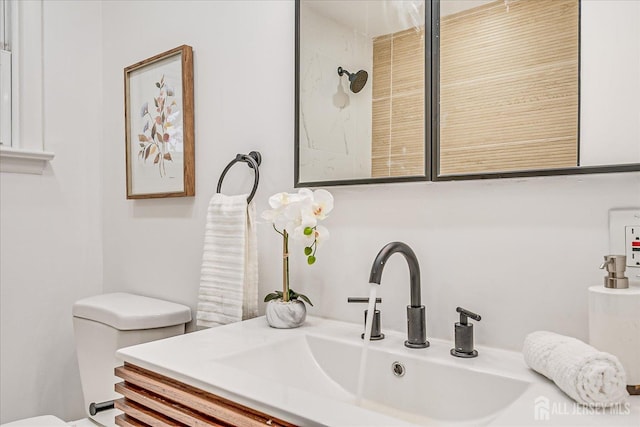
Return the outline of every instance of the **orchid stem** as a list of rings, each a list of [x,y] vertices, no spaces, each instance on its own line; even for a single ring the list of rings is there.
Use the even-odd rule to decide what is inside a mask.
[[[272,224],[273,229],[284,238],[285,236],[285,234],[284,233],[279,231],[276,227],[275,224]],[[286,230],[285,231],[286,233]]]
[[[288,234],[286,228],[282,233],[278,232],[283,235],[283,301],[288,303],[289,299],[289,261],[288,238]]]

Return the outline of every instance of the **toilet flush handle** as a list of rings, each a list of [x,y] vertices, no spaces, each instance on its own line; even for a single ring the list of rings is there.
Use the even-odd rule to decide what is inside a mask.
[[[115,408],[114,407],[114,402],[112,399],[111,401],[107,401],[99,403],[92,402],[89,407],[89,409],[90,415],[94,416],[95,415],[99,412],[111,409]]]

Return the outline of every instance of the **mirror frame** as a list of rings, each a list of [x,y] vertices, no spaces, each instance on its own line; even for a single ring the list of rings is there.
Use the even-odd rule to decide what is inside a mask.
[[[510,178],[525,177],[571,175],[605,173],[632,172],[640,171],[640,163],[635,163],[612,165],[584,166],[578,166],[566,168],[532,169],[514,171],[474,173],[470,174],[462,174],[440,175],[439,152],[440,138],[440,117],[439,113],[440,95],[439,87],[440,69],[440,24],[440,0],[431,0],[431,51],[433,56],[431,59],[432,69],[430,86],[434,95],[432,99],[431,109],[433,113],[431,125],[432,135],[428,145],[433,161],[433,168],[431,172],[432,181],[474,180],[481,179]],[[580,115],[578,121],[578,133],[580,128]]]
[[[309,187],[372,184],[383,183],[429,181],[435,182],[486,179],[549,176],[635,172],[640,171],[640,163],[619,164],[592,166],[578,166],[566,168],[540,169],[533,169],[513,171],[463,174],[440,175],[439,158],[439,110],[440,94],[439,90],[440,70],[439,54],[440,50],[439,38],[440,34],[440,0],[425,0],[425,35],[429,29],[430,39],[425,44],[425,104],[424,108],[425,144],[425,167],[424,176],[387,177],[320,181],[300,181],[299,165],[300,143],[299,139],[300,89],[300,0],[295,0],[295,83],[294,134],[295,147],[294,158],[294,188]]]
[[[300,48],[300,0],[295,0],[295,90],[294,125],[294,188],[307,187],[353,185],[402,182],[431,181],[432,159],[431,141],[432,133],[430,126],[434,119],[428,120],[431,115],[431,87],[428,83],[433,81],[431,76],[433,56],[431,50],[432,42],[425,41],[425,91],[424,127],[425,131],[424,162],[424,176],[410,176],[350,179],[319,181],[301,181],[299,165],[300,145]],[[425,0],[425,38],[427,33],[428,23],[432,21],[432,7],[429,7],[429,0]]]

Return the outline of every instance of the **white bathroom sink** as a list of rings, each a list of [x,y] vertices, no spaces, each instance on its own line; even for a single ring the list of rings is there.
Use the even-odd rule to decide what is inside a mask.
[[[435,348],[406,350],[402,347],[397,350],[373,341],[369,346],[361,406],[368,409],[421,425],[464,424],[483,425],[489,422],[502,410],[518,399],[531,383],[525,381],[485,372],[470,370],[468,366],[442,363],[438,357],[427,357]],[[312,334],[308,334],[222,358],[218,362],[262,378],[282,383],[347,403],[355,404],[362,348],[362,342],[355,335],[350,341]],[[283,376],[277,366],[288,366],[296,374]],[[405,374],[398,376],[394,373],[394,367],[399,368],[400,363]],[[432,347],[442,347],[439,342]]]
[[[159,373],[301,426],[448,426],[472,425],[511,426],[540,426],[539,415],[550,417],[551,425],[612,426],[636,426],[640,415],[640,401],[631,399],[631,406],[622,413],[585,413],[550,381],[527,368],[520,353],[478,346],[479,356],[470,360],[450,356],[451,340],[430,339],[431,346],[424,349],[407,349],[403,344],[407,334],[385,330],[386,339],[370,342],[362,402],[357,402],[356,394],[362,343],[360,337],[362,325],[309,317],[302,327],[290,330],[270,329],[263,317],[122,349],[116,353],[124,361]],[[405,375],[397,378],[392,371],[393,362],[400,362],[405,368]]]

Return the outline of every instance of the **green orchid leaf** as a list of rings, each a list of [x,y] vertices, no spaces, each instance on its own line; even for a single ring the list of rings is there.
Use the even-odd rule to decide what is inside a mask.
[[[314,306],[313,305],[308,297],[302,294],[300,294],[290,289],[289,292],[289,299],[291,300],[295,300],[300,299],[312,306]]]
[[[304,301],[305,302],[312,306],[314,306],[313,305],[308,297],[302,294],[298,294],[298,297]]]
[[[271,293],[267,295],[266,295],[264,299],[264,302],[268,302],[272,300],[279,299],[282,297],[280,296],[275,293]]]

